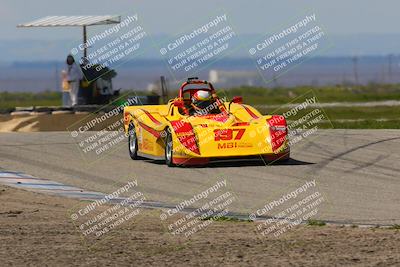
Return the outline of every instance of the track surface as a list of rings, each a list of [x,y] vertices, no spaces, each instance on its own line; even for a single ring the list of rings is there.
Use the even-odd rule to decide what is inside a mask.
[[[232,211],[250,213],[294,190],[308,181],[316,179],[317,183],[316,189],[326,200],[319,207],[316,218],[351,223],[376,224],[400,224],[400,130],[320,130],[307,141],[303,141],[292,149],[292,160],[284,164],[266,166],[263,161],[217,164],[200,168],[169,168],[161,162],[149,160],[132,161],[127,154],[126,141],[112,152],[93,161],[82,158],[81,151],[68,132],[14,133],[0,133],[0,168],[4,170],[20,171],[36,176],[91,190],[111,193],[131,180],[136,179],[139,184],[139,190],[145,194],[147,199],[167,203],[177,203],[190,198],[212,186],[218,181],[226,179],[228,190],[236,196],[236,201],[230,206]]]

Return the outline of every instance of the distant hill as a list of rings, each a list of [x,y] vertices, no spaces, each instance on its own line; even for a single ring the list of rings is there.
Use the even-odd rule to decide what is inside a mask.
[[[355,82],[355,77],[353,57],[348,56],[334,57],[325,57],[312,58],[298,65],[283,75],[275,79],[267,72],[264,81],[256,69],[254,61],[248,58],[223,58],[206,67],[197,74],[202,79],[210,79],[209,74],[210,70],[215,70],[226,76],[226,73],[233,72],[228,78],[222,77],[216,86],[226,88],[245,85],[275,87],[282,86],[310,85],[315,86],[338,84],[351,84]],[[30,91],[59,90],[60,72],[64,66],[64,61],[18,61],[0,65],[0,91]],[[114,81],[114,88],[146,90],[150,84],[159,83],[159,77],[164,74],[170,82],[171,88],[178,85],[171,82],[175,79],[162,59],[147,59],[139,58],[127,62],[115,68],[118,74]],[[363,84],[374,83],[400,83],[400,56],[392,56],[390,62],[388,56],[359,56],[357,60],[357,74],[358,82]],[[255,74],[241,76],[242,72]]]
[[[326,33],[333,46],[322,54],[325,56],[333,57],[344,56],[352,56],[400,54],[400,35],[392,34],[368,34],[346,35],[338,35]],[[59,40],[57,36],[53,41],[33,40],[0,40],[0,61],[5,62],[24,61],[63,60],[80,37],[78,35],[76,40]],[[139,57],[149,59],[161,59],[160,53],[153,46],[170,38],[172,36],[160,35],[151,36],[152,40],[148,39],[143,45],[149,47],[148,51]],[[250,34],[239,35],[234,43],[246,44],[254,40],[258,40],[263,37],[262,35]],[[248,57],[247,50],[243,49],[232,54],[228,57],[237,58]]]

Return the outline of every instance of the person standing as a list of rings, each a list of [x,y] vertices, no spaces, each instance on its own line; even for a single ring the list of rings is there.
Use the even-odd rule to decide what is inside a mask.
[[[82,72],[79,65],[75,63],[75,61],[72,55],[68,55],[66,61],[67,66],[66,67],[66,79],[69,85],[70,91],[71,106],[74,106],[78,104],[78,95],[80,83],[80,81],[82,78]]]
[[[61,74],[62,84],[62,106],[66,107],[70,107],[71,105],[70,88],[70,86],[67,80],[67,72],[66,70],[62,70]]]

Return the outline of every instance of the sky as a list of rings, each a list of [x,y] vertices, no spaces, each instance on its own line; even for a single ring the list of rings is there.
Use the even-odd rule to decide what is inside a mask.
[[[143,18],[150,33],[155,34],[173,34],[179,32],[184,25],[200,17],[210,14],[222,8],[236,21],[238,33],[255,33],[260,34],[268,32],[269,28],[280,24],[309,10],[315,11],[318,19],[331,34],[389,33],[394,34],[400,34],[400,28],[397,23],[400,6],[400,2],[393,0],[382,1],[348,0],[323,1],[319,0],[309,1],[301,0],[297,1],[289,0],[271,1],[217,0],[171,0],[167,1],[145,0],[139,1],[117,0],[113,1],[97,0],[80,1],[75,0],[65,1],[43,0],[28,1],[24,0],[0,0],[0,39],[7,40],[40,38],[41,39],[68,39],[80,34],[81,29],[17,29],[15,25],[49,15],[95,15],[124,14],[128,12],[137,13]]]
[[[226,13],[235,27],[235,32],[240,35],[249,34],[262,36],[288,25],[305,14],[315,13],[319,25],[323,26],[326,33],[332,36],[335,47],[327,52],[327,55],[354,55],[371,54],[375,55],[396,54],[400,40],[400,29],[397,22],[399,16],[400,2],[393,0],[374,1],[356,0],[338,0],[332,1],[310,0],[251,1],[239,0],[171,0],[167,1],[145,0],[117,0],[113,1],[97,0],[74,0],[66,1],[44,0],[0,0],[0,57],[3,61],[24,60],[35,60],[39,59],[48,60],[55,59],[65,54],[66,47],[61,47],[68,41],[82,39],[82,27],[54,28],[16,28],[17,24],[25,23],[48,15],[117,15],[138,14],[149,35],[175,35],[187,29],[188,25],[200,25],[214,14]],[[104,29],[105,25],[88,28],[89,35]]]

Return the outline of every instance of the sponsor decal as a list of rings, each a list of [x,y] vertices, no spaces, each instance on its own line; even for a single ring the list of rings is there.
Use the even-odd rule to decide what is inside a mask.
[[[236,142],[226,142],[224,143],[218,143],[217,145],[217,149],[224,149],[241,148],[249,148],[254,146],[250,143]]]
[[[193,128],[191,124],[183,121],[171,121],[171,124],[181,144],[185,146],[186,148],[195,153],[200,155],[199,146],[198,148],[196,137],[194,133]]]
[[[240,140],[245,132],[246,129],[217,129],[215,130],[214,131],[214,140],[217,141],[223,141],[236,140]]]

